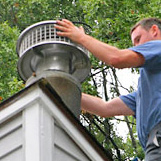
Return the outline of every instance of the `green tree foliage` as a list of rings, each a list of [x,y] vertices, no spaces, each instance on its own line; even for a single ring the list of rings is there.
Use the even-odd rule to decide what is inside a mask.
[[[37,22],[45,20],[54,20],[62,18],[66,18],[76,22],[82,22],[88,24],[91,28],[87,27],[89,34],[102,41],[120,48],[126,48],[132,45],[131,42],[129,32],[132,25],[143,17],[161,17],[160,1],[156,0],[117,0],[119,1],[113,0],[1,0],[0,3],[0,102],[8,98],[23,88],[24,86],[23,82],[19,76],[17,70],[17,63],[18,57],[16,53],[16,42],[21,31],[30,25]],[[137,156],[141,159],[144,159],[144,154],[137,138],[135,122],[133,117],[125,117],[124,120],[119,120],[115,118],[102,118],[83,112],[81,119],[82,124],[93,134],[102,145],[106,149],[112,153],[114,160],[122,161],[129,160]],[[123,87],[117,76],[117,70],[104,64],[91,55],[90,57],[91,63],[91,72],[88,78],[82,85],[82,91],[102,98],[107,101],[121,94],[120,90],[121,88],[129,92],[134,91],[133,87],[128,88]],[[117,120],[118,125],[122,121],[126,122],[129,132],[127,140],[125,140],[117,134],[113,120]],[[138,69],[132,69],[131,72],[138,72]]]
[[[2,23],[0,26],[0,94],[1,100],[13,95],[16,92],[20,90],[21,87],[22,89],[22,81],[18,81],[19,79],[19,77],[17,71],[17,55],[15,51],[16,49],[16,44],[17,38],[19,34],[19,29],[18,31],[17,27],[12,28],[6,23]]]

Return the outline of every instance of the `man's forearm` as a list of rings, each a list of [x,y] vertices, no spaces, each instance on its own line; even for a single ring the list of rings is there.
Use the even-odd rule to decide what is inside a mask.
[[[90,113],[98,115],[104,117],[112,117],[118,115],[116,116],[123,115],[134,115],[134,113],[131,109],[126,106],[120,98],[115,98],[110,101],[106,102],[101,99],[97,97],[82,93],[82,97],[81,104],[82,110],[84,110]]]
[[[99,98],[97,97],[82,93],[81,106],[82,110],[84,110],[90,113],[98,115],[101,115],[102,111],[100,110],[104,108],[103,107],[105,104],[105,102]]]
[[[122,50],[115,47],[107,44],[96,39],[88,35],[83,35],[81,39],[80,38],[79,43],[89,50],[92,54],[100,60],[104,62],[108,65],[118,68],[124,68],[137,67],[142,65],[143,63],[144,65],[144,57],[140,54],[139,54],[127,49],[124,49]]]

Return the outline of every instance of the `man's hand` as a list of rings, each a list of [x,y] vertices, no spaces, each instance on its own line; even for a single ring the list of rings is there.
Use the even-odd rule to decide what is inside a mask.
[[[57,22],[55,26],[56,29],[61,30],[57,32],[57,35],[60,36],[67,37],[73,41],[81,44],[81,40],[82,41],[85,34],[84,30],[82,26],[78,28],[79,27],[77,27],[70,21],[66,19],[62,19],[62,21],[58,20],[55,22]]]

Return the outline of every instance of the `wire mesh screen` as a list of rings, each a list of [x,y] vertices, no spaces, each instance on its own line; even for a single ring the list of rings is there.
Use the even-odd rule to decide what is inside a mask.
[[[45,23],[45,22],[41,24],[35,25],[34,26],[29,28],[27,32],[23,36],[20,43],[19,44],[19,52],[20,56],[22,56],[24,52],[33,47],[37,45],[43,44],[46,43],[62,43],[76,46],[80,48],[86,53],[87,53],[87,50],[82,46],[73,42],[69,39],[65,37],[57,36],[57,31],[54,27],[54,26],[56,22],[54,21],[50,22],[52,23]]]

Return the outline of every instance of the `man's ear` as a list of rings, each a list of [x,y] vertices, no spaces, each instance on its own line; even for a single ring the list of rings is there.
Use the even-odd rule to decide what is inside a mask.
[[[160,31],[158,26],[156,25],[152,25],[151,30],[152,34],[154,37],[158,36],[159,31]]]

